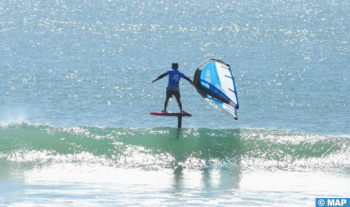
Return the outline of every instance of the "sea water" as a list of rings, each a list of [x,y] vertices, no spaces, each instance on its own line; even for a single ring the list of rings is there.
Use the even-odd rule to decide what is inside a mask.
[[[350,3],[345,0],[276,0],[218,1],[154,0],[144,1],[122,0],[54,0],[42,1],[0,1],[0,206],[179,206],[207,206],[211,205],[244,206],[315,206],[315,197],[349,197],[350,193],[350,140],[349,79]],[[179,62],[179,70],[192,79],[196,68],[208,58],[217,58],[230,64],[236,83],[239,101],[238,120],[231,119],[210,106],[185,79],[180,84],[183,109],[193,116],[183,118],[183,129],[177,129],[177,118],[150,116],[149,112],[163,110],[167,77],[152,84],[152,80],[168,70],[173,62]],[[179,112],[176,101],[170,100],[168,111]]]

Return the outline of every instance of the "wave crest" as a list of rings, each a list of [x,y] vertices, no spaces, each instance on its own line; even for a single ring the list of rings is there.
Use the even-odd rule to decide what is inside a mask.
[[[208,129],[204,128],[196,129],[155,128],[151,129],[125,128],[91,127],[55,127],[44,125],[18,124],[11,124],[0,128],[0,160],[2,166],[13,165],[23,166],[31,168],[55,163],[62,164],[68,163],[94,165],[106,165],[115,167],[153,169],[166,168],[173,168],[179,165],[183,167],[194,169],[212,168],[226,170],[238,169],[243,170],[265,169],[272,170],[276,169],[315,170],[325,171],[330,170],[348,170],[350,165],[348,160],[350,140],[349,136],[325,136],[273,130],[259,129]]]

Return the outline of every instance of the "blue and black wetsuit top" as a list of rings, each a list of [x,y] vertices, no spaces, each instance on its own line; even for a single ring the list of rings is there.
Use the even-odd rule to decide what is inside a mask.
[[[169,73],[169,78],[168,87],[175,87],[179,88],[179,85],[180,79],[185,77],[185,75],[179,71],[177,70],[179,69],[171,69],[166,72],[168,75]]]

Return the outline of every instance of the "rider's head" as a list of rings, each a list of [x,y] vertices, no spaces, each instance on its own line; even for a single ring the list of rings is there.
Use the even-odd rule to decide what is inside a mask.
[[[178,67],[178,63],[172,63],[172,69],[177,69]]]

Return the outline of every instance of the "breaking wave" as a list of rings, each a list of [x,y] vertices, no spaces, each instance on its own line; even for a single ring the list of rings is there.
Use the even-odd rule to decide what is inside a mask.
[[[116,167],[117,168],[139,168],[147,170],[155,170],[163,168],[174,168],[178,166],[191,169],[211,169],[253,171],[258,169],[273,170],[320,171],[335,171],[340,172],[349,171],[350,136],[332,136],[316,135],[284,131],[261,129],[209,129],[205,128],[193,129],[156,128],[149,129],[127,128],[89,127],[54,127],[46,125],[35,125],[23,123],[21,124],[9,124],[0,126],[0,163],[2,167],[1,173],[10,173],[15,169],[25,170],[55,164],[67,164]]]

